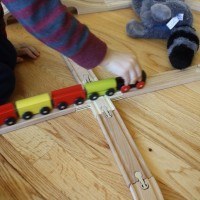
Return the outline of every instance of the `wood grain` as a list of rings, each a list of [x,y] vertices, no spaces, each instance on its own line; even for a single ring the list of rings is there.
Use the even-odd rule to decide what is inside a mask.
[[[107,144],[95,119],[90,111],[83,111],[83,112],[71,114],[70,116],[60,117],[56,119],[23,129],[7,134],[2,137],[12,145],[12,156],[20,157],[20,160],[15,159],[15,163],[19,165],[17,170],[22,170],[29,166],[30,170],[37,170],[36,177],[33,176],[37,184],[37,178],[47,183],[43,185],[45,191],[48,187],[48,184],[54,184],[57,191],[61,191],[66,198],[75,199],[130,199],[131,197],[129,192],[120,174]],[[21,174],[25,177],[29,176],[30,172],[26,170]],[[9,152],[3,152],[3,155],[9,160],[10,156]],[[26,166],[20,164],[23,157]],[[2,146],[3,150],[9,147]],[[87,119],[83,118],[87,115]],[[35,187],[33,183],[30,184]],[[49,189],[51,195],[51,189]],[[43,196],[44,194],[40,191]]]
[[[200,93],[193,92],[183,85],[179,87],[170,89],[147,95],[145,95],[145,98],[141,96],[136,98],[115,103],[127,126],[138,146],[145,155],[144,159],[149,161],[147,163],[156,179],[158,174],[161,174],[169,187],[176,188],[183,197],[187,199],[198,199],[199,195],[200,176],[199,169],[200,158],[199,153],[200,131],[199,115],[200,117],[199,109],[200,103],[197,99]],[[158,160],[154,160],[154,156],[156,156]]]
[[[134,142],[130,137],[130,134],[125,127],[117,111],[116,110],[112,112],[112,117],[107,118],[102,114],[97,117],[99,123],[101,127],[105,137],[111,149],[112,153],[123,176],[127,185],[131,192],[133,199],[138,200],[146,199],[157,200],[163,200],[163,196],[155,180],[152,176],[136,146]],[[148,189],[145,190],[141,189],[141,185],[135,175],[136,172],[140,172],[144,181],[148,186]]]
[[[0,187],[1,199],[44,199],[84,199],[120,199],[131,200],[131,195],[116,165],[108,145],[93,115],[88,111],[80,112],[61,117],[0,136],[1,171],[2,183]],[[166,200],[199,200],[200,192],[199,186],[200,174],[200,154],[199,150],[200,136],[200,109],[200,81],[157,92],[115,102],[120,114],[153,175],[156,179]],[[110,47],[117,50],[129,52],[136,55],[149,76],[161,72],[168,71],[172,69],[168,61],[166,51],[166,41],[154,40],[138,40],[130,38],[125,34],[125,24],[131,19],[136,17],[130,8],[116,11],[78,16],[79,21],[87,24],[95,34],[107,42]],[[8,36],[15,42],[27,42],[36,46],[41,52],[41,57],[33,62],[29,60],[19,65],[16,69],[17,85],[12,100],[23,98],[66,86],[73,85],[75,82],[70,73],[65,67],[65,63],[58,53],[46,47],[31,36],[18,24],[8,25]],[[99,78],[113,76],[99,66],[95,71]],[[199,33],[200,27],[200,16],[198,12],[194,12],[195,22],[195,27]],[[200,63],[199,51],[193,62],[193,66]],[[15,37],[17,32],[22,37]],[[20,188],[21,193],[15,189]]]

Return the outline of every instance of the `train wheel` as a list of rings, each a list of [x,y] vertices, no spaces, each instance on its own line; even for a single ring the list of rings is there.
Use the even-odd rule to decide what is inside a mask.
[[[92,93],[89,97],[90,100],[94,100],[98,99],[99,95],[99,94],[95,92],[96,93]]]
[[[142,89],[144,87],[145,83],[144,81],[141,81],[137,83],[136,86],[137,89]]]
[[[67,108],[68,106],[68,104],[64,102],[63,102],[59,103],[60,104],[56,107],[60,110],[63,110]]]
[[[31,119],[33,115],[32,112],[28,111],[29,112],[25,112],[22,116],[23,119],[27,120]]]
[[[76,105],[80,105],[84,103],[84,99],[80,97],[81,98],[76,99],[75,102]]]
[[[49,114],[51,109],[48,107],[44,107],[40,110],[40,114],[45,115]]]
[[[14,125],[16,123],[16,119],[13,117],[11,117],[5,120],[5,124],[9,126]]]
[[[129,85],[125,85],[121,87],[120,91],[123,93],[128,92],[129,91],[131,87]]]
[[[109,88],[106,92],[106,95],[109,96],[110,96],[114,95],[115,91],[112,87],[110,90]]]

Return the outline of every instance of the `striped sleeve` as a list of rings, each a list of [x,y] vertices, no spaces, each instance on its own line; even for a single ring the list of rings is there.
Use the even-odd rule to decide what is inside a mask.
[[[78,64],[87,69],[90,69],[97,66],[103,59],[106,53],[107,48],[105,43],[98,39],[95,35],[91,33],[87,27],[79,22],[73,15],[69,13],[64,5],[58,0],[1,0],[5,5],[21,24],[32,34],[38,39],[50,47],[70,58]]]

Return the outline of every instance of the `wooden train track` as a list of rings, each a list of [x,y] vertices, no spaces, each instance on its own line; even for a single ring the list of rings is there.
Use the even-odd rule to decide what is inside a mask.
[[[117,92],[115,95],[110,98],[113,100],[115,100],[127,98],[140,95],[147,93],[154,92],[160,90],[162,90],[168,88],[193,82],[198,81],[200,80],[200,63],[199,65],[193,66],[181,71],[179,70],[173,70],[157,74],[147,78],[147,81],[145,86],[142,90],[138,90],[133,88],[130,92],[126,93]]]
[[[138,149],[119,114],[109,97],[104,96],[94,101],[90,102],[90,106],[101,128],[106,140],[109,145],[114,157],[116,162],[131,193],[134,200],[164,200],[162,194],[158,185],[156,181],[150,172]],[[94,81],[98,79],[91,70],[89,71],[85,69],[81,68],[76,64],[68,59],[65,58],[67,65],[77,81],[82,84],[86,81],[85,76],[90,81]]]
[[[72,7],[76,9],[78,14],[83,14],[99,12],[111,10],[126,8],[131,6],[131,0],[62,0],[63,4],[64,4],[68,7]],[[199,0],[185,0],[186,2],[193,10],[200,11],[200,4]]]
[[[156,181],[149,170],[138,149],[119,114],[112,103],[109,99],[105,97],[101,97],[101,98],[92,104],[92,108],[108,144],[109,144],[110,148],[121,173],[122,174],[126,184],[129,189],[134,200],[163,200],[163,197],[159,187]]]
[[[97,100],[95,102],[87,101],[81,106],[74,106],[62,111],[53,110],[53,112],[47,116],[37,115],[30,121],[21,120],[15,125],[10,127],[2,126],[0,129],[0,134],[2,134],[28,126],[35,124],[80,110],[90,108],[93,112],[109,145],[118,166],[131,193],[134,200],[163,200],[163,197],[159,187],[144,161],[136,145],[126,127],[118,112],[115,108],[111,100],[115,100],[135,96],[168,88],[200,80],[200,66],[198,65],[182,71],[176,70],[162,73],[148,78],[145,88],[141,90],[133,90],[128,93],[123,94],[119,92],[111,98],[105,97],[101,97]],[[82,84],[91,81],[96,81],[97,79],[94,73],[90,70],[88,71],[82,68],[81,68],[69,59],[65,58],[67,65],[77,81]],[[193,4],[195,8],[198,8],[199,4]],[[101,4],[102,1],[96,1],[94,2]],[[106,3],[112,3],[112,1],[107,0]],[[119,4],[121,2],[116,0]]]
[[[131,1],[129,0],[62,0],[62,3],[66,5],[67,7],[71,7],[76,8],[78,14],[84,14],[98,12],[106,11],[111,10],[126,8],[131,6]]]
[[[148,77],[147,82],[144,88],[140,90],[131,89],[130,92],[126,93],[117,92],[115,95],[110,97],[111,100],[117,100],[127,98],[144,94],[156,91],[161,90],[180,85],[190,83],[196,81],[200,81],[200,65],[196,65],[182,71],[176,70],[165,72],[152,76]],[[18,123],[12,126],[8,126],[4,125],[0,127],[0,134],[4,134],[8,132],[16,130],[32,125],[51,119],[64,115],[81,110],[86,109],[90,107],[90,100],[87,100],[83,105],[77,106],[71,106],[67,109],[62,111],[54,110],[49,114],[45,116],[39,114],[34,116],[32,120],[28,121],[20,119]],[[93,81],[97,80],[97,79],[92,70],[86,71],[82,68],[77,65],[72,61],[64,56],[65,61],[71,72],[74,76],[77,82],[80,83],[89,81]]]
[[[166,72],[150,77],[148,77],[146,85],[142,90],[132,90],[129,92],[123,94],[120,92],[111,98],[105,97],[101,97],[94,102],[87,100],[82,106],[74,106],[62,111],[53,110],[50,114],[45,116],[39,115],[35,115],[33,119],[29,121],[21,120],[15,125],[11,126],[2,126],[0,129],[0,134],[2,134],[35,124],[80,110],[90,108],[93,112],[112,151],[117,164],[132,195],[133,199],[138,200],[162,200],[163,197],[159,188],[154,178],[148,169],[145,163],[132,138],[118,112],[115,108],[111,100],[126,98],[151,92],[160,90],[195,81],[200,81],[200,65],[197,65],[182,71],[174,70]],[[80,67],[68,58],[64,57],[67,65],[74,76],[78,83],[83,83],[97,80],[95,74],[90,70],[88,71]]]

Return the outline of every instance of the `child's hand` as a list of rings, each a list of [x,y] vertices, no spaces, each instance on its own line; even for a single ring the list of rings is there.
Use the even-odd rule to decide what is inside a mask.
[[[125,82],[125,85],[133,84],[137,81],[141,81],[141,78],[142,74],[141,69],[136,59],[133,55],[119,52],[108,49],[106,55],[104,59],[99,65],[105,67],[105,69],[123,78]]]
[[[36,48],[25,43],[24,43],[22,44],[21,44],[16,47],[15,46],[17,53],[17,63],[22,62],[24,60],[23,57],[23,56],[27,56],[33,59],[37,59],[39,57],[40,53]]]

